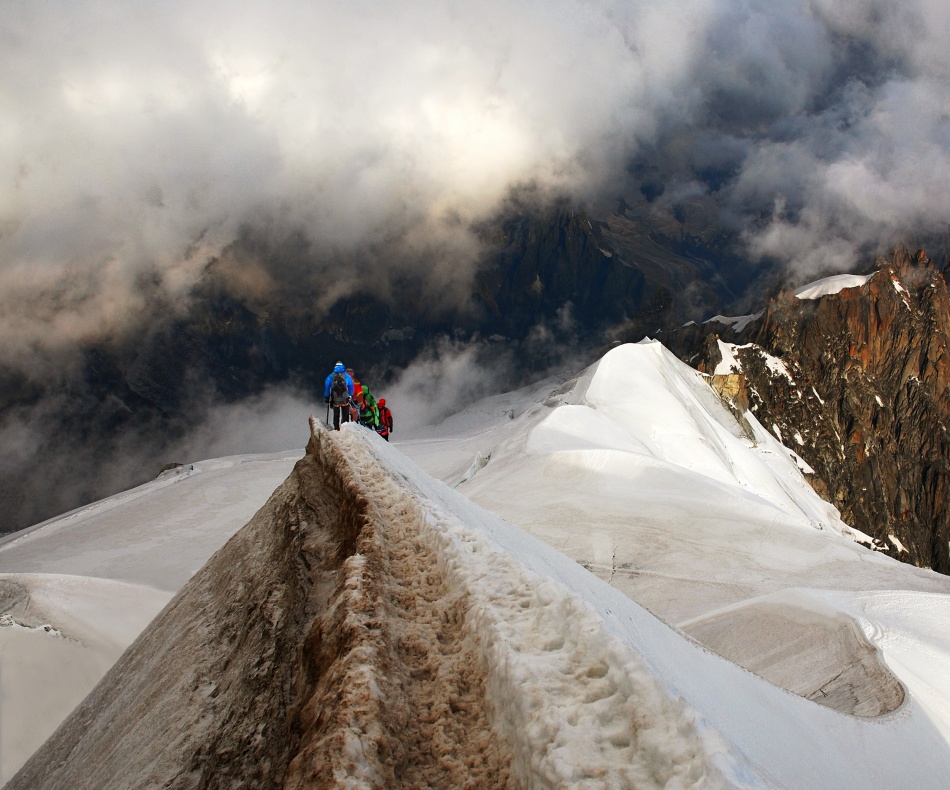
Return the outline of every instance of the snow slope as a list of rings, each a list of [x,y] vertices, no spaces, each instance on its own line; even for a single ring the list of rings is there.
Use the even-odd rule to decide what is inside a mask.
[[[740,425],[698,375],[655,342],[618,347],[572,382],[548,382],[481,402],[424,434],[389,445],[354,425],[330,435],[314,427],[318,468],[329,456],[345,458],[345,486],[366,511],[373,538],[344,562],[347,622],[413,637],[414,650],[383,657],[393,639],[362,643],[344,660],[354,697],[349,736],[352,779],[380,787],[379,739],[397,737],[386,712],[397,689],[456,688],[461,665],[483,668],[484,710],[471,698],[463,708],[491,721],[496,761],[510,754],[510,776],[531,787],[712,786],[881,788],[942,786],[950,770],[950,585],[945,577],[898,563],[863,546],[804,480],[792,454],[750,416]],[[101,546],[83,555],[99,576],[135,583],[152,580],[149,557],[129,540],[120,554],[103,558],[110,530],[88,533]],[[435,639],[449,625],[468,634],[403,671],[415,681],[393,685],[385,675]],[[395,621],[366,613],[370,594],[413,604]],[[153,546],[164,579],[188,578],[193,557],[176,562]],[[82,546],[84,532],[60,527],[48,538],[69,562],[69,545]],[[426,706],[446,724],[457,719],[451,705],[427,699]],[[137,528],[132,506],[110,529]],[[201,520],[182,515],[186,534],[201,535]],[[486,734],[452,736],[486,750]],[[261,511],[256,529],[272,535]],[[232,462],[219,484],[243,467]],[[14,547],[0,547],[0,564]],[[177,630],[164,613],[167,635]],[[50,561],[45,572],[66,572]],[[210,700],[192,699],[197,712]]]
[[[6,781],[89,692],[133,640],[171,599],[171,594],[148,587],[95,578],[52,574],[1,574],[0,597],[4,604],[0,621],[0,781]]]
[[[683,700],[703,737],[707,754],[717,748],[717,764],[730,783],[741,786],[862,788],[910,786],[939,787],[950,765],[945,691],[938,696],[923,685],[920,699],[913,690],[896,714],[871,720],[847,715],[782,690],[702,648],[649,613],[620,592],[567,560],[564,556],[474,509],[462,500],[430,487],[427,493],[463,516],[466,524],[480,526],[500,546],[541,577],[554,580],[592,607],[601,620],[601,639],[615,638],[664,685],[670,698]],[[932,629],[933,622],[909,622],[898,617],[900,631],[927,647],[928,659],[937,661],[928,682],[942,686],[950,655],[950,639]],[[930,595],[930,604],[939,603],[935,621],[949,613],[950,595]],[[851,597],[868,619],[875,613],[858,597]],[[901,607],[901,602],[920,598],[893,593],[891,603]]]
[[[63,573],[126,581],[172,592],[177,591],[237,529],[243,526],[289,472],[302,451],[291,451],[283,453],[241,456],[198,462],[167,472],[155,480],[7,537],[0,542],[0,572]]]
[[[863,589],[901,587],[938,592],[948,591],[946,578],[894,562],[861,546],[832,506],[820,499],[803,478],[794,454],[747,414],[745,427],[739,424],[697,372],[682,363],[657,342],[620,346],[557,395],[526,397],[518,415],[488,416],[470,432],[478,438],[461,443],[456,468],[464,468],[473,449],[491,461],[457,488],[477,503],[538,535],[673,624],[752,597],[791,587]],[[397,446],[435,475],[450,467],[438,429],[427,437]],[[432,446],[440,453],[438,465],[428,465]]]
[[[886,726],[914,718],[912,730],[934,749],[937,761],[945,765],[950,737],[945,678],[950,667],[950,642],[945,629],[934,626],[948,611],[950,584],[945,577],[901,564],[868,550],[804,481],[794,456],[749,415],[741,427],[696,372],[679,362],[658,343],[646,342],[615,349],[574,383],[548,398],[527,396],[519,413],[493,414],[486,403],[481,425],[472,427],[481,456],[491,460],[457,488],[472,500],[537,535],[667,622],[676,623],[731,659],[799,695],[776,719],[793,730],[796,716],[803,731],[815,727],[824,741],[812,747],[827,754],[827,762],[795,755],[776,758],[818,766],[809,778],[765,771],[780,786],[895,786],[903,769],[912,769],[898,752],[889,751],[887,770],[881,753],[865,749],[867,735],[851,714],[897,711],[874,719],[868,732],[885,733],[884,740],[902,737]],[[443,439],[435,428],[427,439],[400,446],[426,468],[430,443]],[[692,689],[708,698],[697,707],[741,712],[724,700],[713,701],[705,689]],[[841,721],[855,728],[833,749],[826,728],[840,733]],[[666,679],[692,676],[677,666],[660,672]],[[891,603],[885,617],[877,601],[882,594]],[[751,731],[746,746],[760,737]],[[442,449],[439,468],[448,465]],[[768,731],[764,716],[756,726]],[[777,729],[775,740],[788,741]]]
[[[241,457],[196,463],[163,475],[159,479],[6,537],[0,544],[0,701],[0,782],[7,780],[100,679],[125,649],[179,589],[235,531],[243,526],[289,472],[300,452]]]

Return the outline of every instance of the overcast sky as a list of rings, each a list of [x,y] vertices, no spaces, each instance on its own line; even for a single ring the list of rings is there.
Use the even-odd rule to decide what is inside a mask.
[[[211,257],[222,253],[243,227],[277,240],[299,233],[311,246],[316,267],[356,252],[367,258],[371,287],[386,289],[388,278],[413,277],[438,300],[464,295],[477,254],[469,227],[494,212],[513,185],[585,201],[637,195],[643,172],[665,189],[660,202],[713,192],[727,220],[744,233],[750,256],[773,255],[806,272],[850,268],[863,245],[912,233],[945,231],[950,215],[950,4],[943,0],[589,0],[339,2],[44,2],[7,0],[0,13],[0,362],[27,366],[46,351],[108,336],[186,293]],[[234,289],[265,294],[289,273],[239,260],[231,266]],[[326,304],[359,283],[355,276],[314,296]]]

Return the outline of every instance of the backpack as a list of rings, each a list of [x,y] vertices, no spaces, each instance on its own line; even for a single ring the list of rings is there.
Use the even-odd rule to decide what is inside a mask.
[[[378,412],[376,399],[368,389],[363,387],[363,401],[361,405],[360,416],[360,421],[362,425],[375,428],[378,424]]]
[[[341,405],[347,403],[350,398],[347,385],[345,373],[336,372],[333,375],[331,386],[331,400],[334,405]]]

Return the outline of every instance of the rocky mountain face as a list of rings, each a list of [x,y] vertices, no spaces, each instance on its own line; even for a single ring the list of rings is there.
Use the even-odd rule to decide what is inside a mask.
[[[542,219],[527,213],[516,213],[505,218],[494,234],[494,256],[477,280],[476,297],[484,309],[474,331],[497,332],[517,340],[542,323],[569,330],[571,335],[592,339],[608,328],[623,326],[634,332],[653,331],[660,326],[674,326],[701,310],[725,302],[743,287],[741,266],[725,252],[725,236],[709,236],[694,218],[678,220],[667,214],[653,214],[648,205],[629,206],[623,202],[618,211],[600,220],[570,209],[554,210]]]
[[[780,293],[755,320],[719,320],[685,328],[664,339],[685,359],[707,373],[741,410],[745,405],[811,467],[814,488],[838,507],[846,523],[874,537],[878,548],[915,565],[950,574],[950,500],[950,350],[950,303],[946,281],[922,250],[914,256],[902,250],[878,262],[876,273],[863,285],[813,299],[798,298],[791,292]]]

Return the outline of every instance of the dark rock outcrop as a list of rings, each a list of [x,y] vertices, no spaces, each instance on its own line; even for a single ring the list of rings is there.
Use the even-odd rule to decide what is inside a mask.
[[[734,353],[739,361],[751,411],[814,469],[812,479],[817,491],[837,506],[846,522],[876,539],[878,547],[905,561],[950,574],[950,433],[950,300],[944,278],[921,250],[914,256],[900,249],[889,259],[879,261],[877,271],[866,284],[809,301],[786,291],[771,301],[761,316],[740,331],[721,322],[689,327],[666,340],[683,359],[711,374],[721,361],[718,340],[739,344]]]

